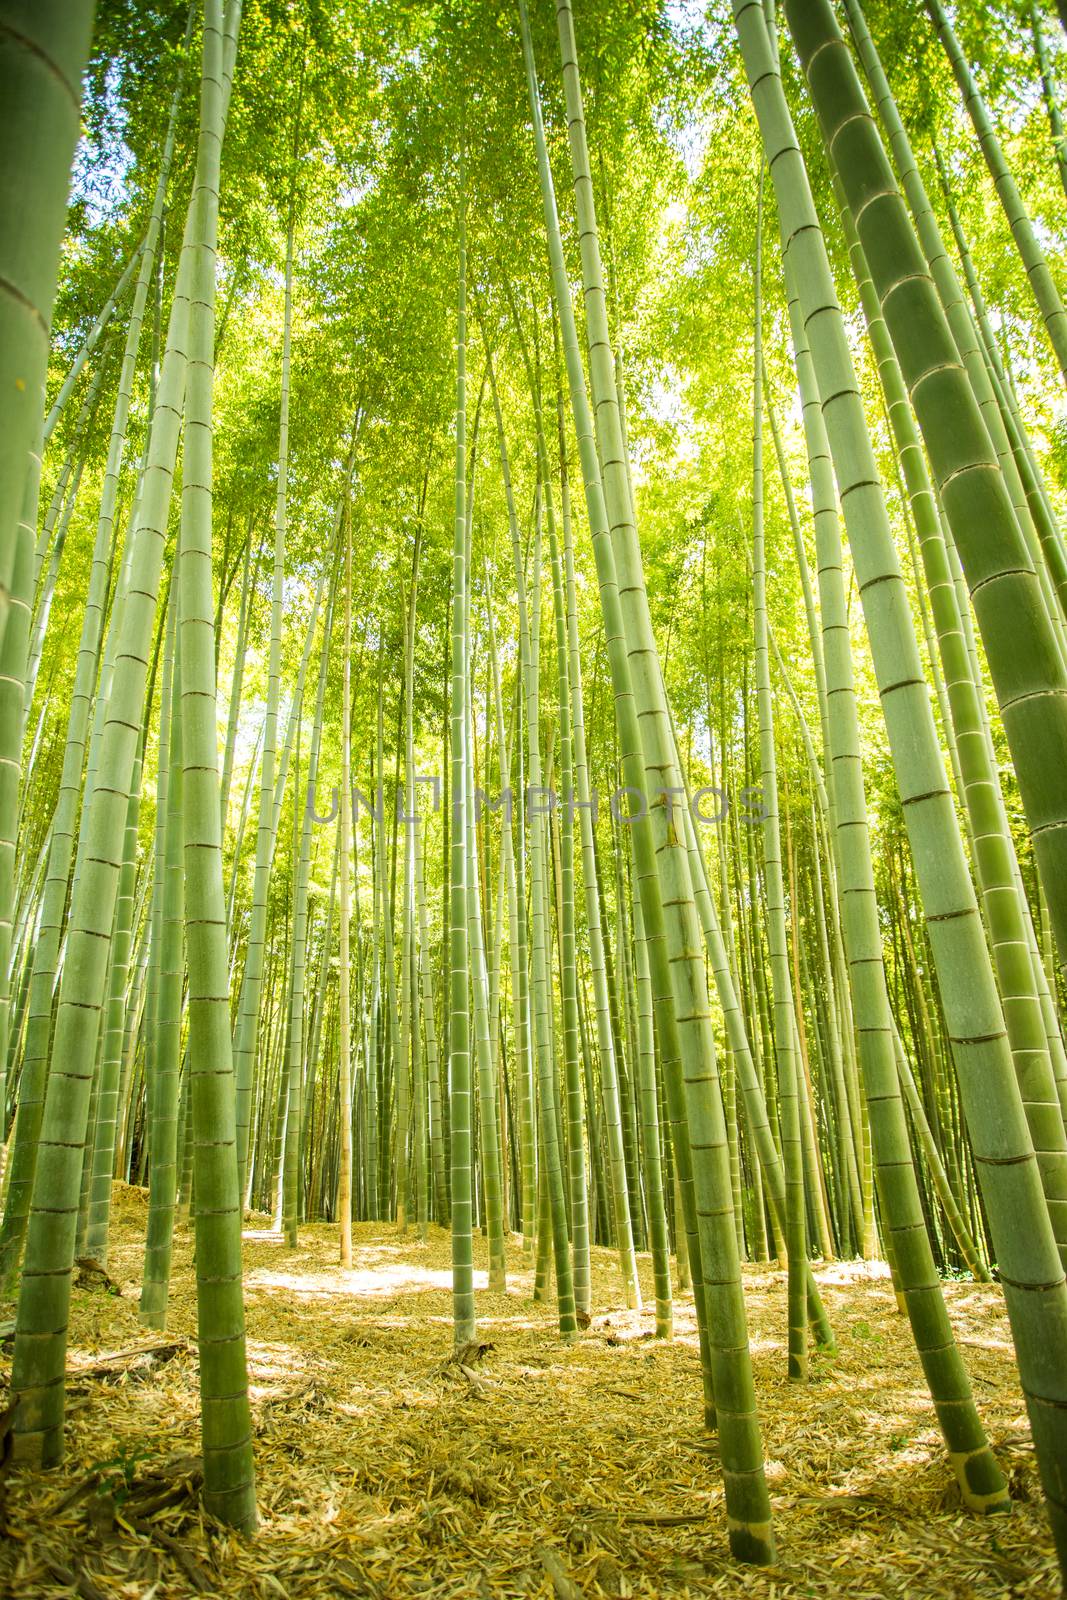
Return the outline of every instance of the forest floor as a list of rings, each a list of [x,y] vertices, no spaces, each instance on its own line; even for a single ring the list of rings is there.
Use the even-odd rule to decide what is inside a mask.
[[[851,1600],[1053,1595],[1059,1592],[1001,1297],[996,1287],[950,1282],[947,1299],[985,1420],[1016,1500],[1010,1515],[980,1519],[961,1511],[910,1338],[882,1266],[838,1263],[816,1271],[840,1347],[834,1358],[813,1357],[810,1387],[785,1380],[785,1275],[770,1267],[745,1268],[751,1338],[780,1559],[773,1569],[740,1568],[729,1560],[715,1442],[701,1431],[701,1395],[692,1299],[679,1296],[673,1343],[654,1341],[652,1314],[623,1310],[612,1253],[594,1251],[594,1320],[574,1348],[559,1345],[551,1306],[532,1302],[532,1271],[518,1244],[508,1244],[508,1292],[489,1296],[479,1270],[479,1335],[488,1348],[463,1370],[451,1360],[450,1240],[436,1227],[425,1244],[379,1224],[356,1226],[354,1270],[339,1271],[335,1227],[307,1225],[296,1250],[252,1224],[246,1242],[246,1310],[261,1527],[255,1539],[240,1538],[205,1519],[197,1500],[198,1399],[191,1233],[181,1229],[176,1242],[168,1350],[134,1354],[155,1342],[136,1319],[147,1201],[144,1192],[117,1186],[108,1268],[122,1294],[87,1285],[73,1294],[66,1462],[43,1476],[14,1468],[3,1483],[0,1596],[164,1600],[174,1597],[458,1597],[485,1600],[627,1596],[847,1597]],[[642,1258],[642,1280],[651,1301],[649,1259]],[[476,1240],[476,1266],[485,1269],[484,1241]]]

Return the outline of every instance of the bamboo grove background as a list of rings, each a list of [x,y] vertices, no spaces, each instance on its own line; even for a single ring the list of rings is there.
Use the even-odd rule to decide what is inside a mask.
[[[1040,6],[733,0],[733,6],[322,5],[318,0],[129,4],[88,0],[4,0],[0,14],[5,153],[0,190],[0,1061],[4,1075],[2,1286],[15,1301],[15,1456],[47,1467],[62,1456],[66,1327],[75,1261],[106,1265],[113,1179],[149,1190],[141,1320],[164,1327],[175,1215],[195,1218],[206,1507],[247,1532],[257,1517],[240,1288],[242,1212],[266,1212],[291,1244],[305,1219],[337,1222],[341,1265],[351,1265],[353,1219],[452,1232],[456,1347],[476,1339],[475,1237],[484,1235],[490,1289],[504,1287],[506,1233],[518,1233],[569,1343],[590,1323],[590,1245],[613,1248],[627,1305],[639,1305],[636,1253],[652,1254],[656,1335],[670,1338],[674,1292],[694,1292],[705,1425],[718,1431],[731,1548],[742,1561],[773,1561],[775,1545],[745,1325],[743,1261],[788,1263],[788,1376],[805,1383],[811,1350],[834,1351],[811,1259],[887,1258],[964,1503],[981,1514],[1008,1502],[939,1289],[950,1274],[1001,1282],[1057,1549],[1067,1558],[1067,1064],[1062,1031],[1067,940],[1067,323],[1063,303],[1067,146],[1057,99],[1067,51],[1061,19]]]

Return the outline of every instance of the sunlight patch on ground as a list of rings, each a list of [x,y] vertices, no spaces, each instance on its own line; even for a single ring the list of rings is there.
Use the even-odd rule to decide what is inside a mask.
[[[891,1280],[891,1272],[887,1263],[877,1260],[854,1259],[829,1263],[814,1267],[814,1274],[819,1284],[850,1284],[864,1281]]]
[[[276,1288],[288,1290],[301,1299],[330,1298],[346,1295],[370,1299],[390,1299],[402,1294],[426,1290],[452,1290],[451,1271],[423,1267],[409,1261],[382,1262],[367,1260],[349,1270],[301,1271],[286,1272],[255,1269],[245,1279],[248,1288]],[[476,1271],[474,1275],[475,1289],[487,1289],[488,1273]]]

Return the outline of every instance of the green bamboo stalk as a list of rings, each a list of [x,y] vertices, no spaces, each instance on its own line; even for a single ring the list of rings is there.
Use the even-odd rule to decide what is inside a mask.
[[[5,105],[0,237],[0,393],[4,396],[0,430],[0,643],[7,622],[17,541],[15,533],[23,504],[29,458],[39,441],[50,331],[73,154],[80,127],[81,76],[88,58],[94,10],[93,0],[10,0],[0,24],[0,100]]]
[[[350,990],[350,931],[351,909],[350,876],[351,834],[351,731],[352,709],[351,680],[352,540],[348,494],[342,504],[345,573],[341,748],[341,793],[338,811],[339,898],[339,1162],[337,1200],[340,1240],[340,1262],[343,1269],[352,1268],[353,1151],[351,1013]]]
[[[425,483],[412,556],[412,574],[405,628],[405,736],[404,759],[405,781],[405,984],[411,1033],[412,1085],[416,1190],[416,1219],[419,1237],[425,1240],[430,1207],[430,1103],[426,1061],[435,1079],[438,1068],[432,989],[427,961],[420,959],[420,938],[423,953],[428,950],[427,930],[422,926],[425,915],[425,891],[418,886],[422,870],[422,820],[418,805],[414,735],[414,668],[419,568],[423,527],[421,516],[425,509]],[[426,1051],[423,1055],[420,1016],[426,1037]]]
[[[366,1200],[362,1214],[376,1220],[382,1216],[379,1176],[381,1167],[379,1100],[379,1049],[381,1033],[381,943],[377,937],[372,937],[373,961],[367,1039],[362,1039],[362,1011],[361,1030],[363,1080],[361,1101],[365,1147],[364,1157]],[[359,806],[353,804],[352,849],[354,870],[356,942],[357,992],[361,994],[363,989],[362,927],[360,902],[359,847]],[[372,929],[376,930],[379,924],[380,875],[377,869],[377,830],[373,829],[371,843]]]
[[[561,988],[566,1096],[568,1176],[572,1232],[572,1250],[576,1311],[580,1317],[591,1313],[590,1243],[581,1079],[577,981],[574,877],[574,768],[569,661],[562,562],[551,494],[548,495],[548,521],[557,666],[557,691],[561,754],[561,782],[565,798],[559,828],[560,868],[560,898],[556,909],[560,927]]]
[[[845,1072],[837,1014],[823,900],[818,846],[812,853],[817,883],[815,907],[820,953],[831,1002],[827,1007],[827,1053],[829,1058],[831,1087],[838,1120],[837,1161],[847,1184],[849,1204],[858,1230],[862,1233],[865,1206],[845,1082]],[[830,802],[818,764],[808,726],[773,631],[769,626],[768,635],[777,666],[799,726],[815,793],[823,821],[830,829]],[[836,874],[832,858],[828,852],[827,861],[834,878],[834,890],[836,894]],[[813,834],[816,838],[815,819],[813,812]]]
[[[990,1275],[955,1199],[909,1063],[897,1030],[894,1023],[894,1044],[901,1087],[931,1173],[938,1196],[963,1258],[977,1281],[990,1282]]]
[[[405,729],[403,746],[404,780],[403,791],[397,786],[396,823],[398,863],[394,862],[394,876],[398,864],[402,879],[400,902],[400,921],[399,1048],[394,1073],[397,1101],[397,1119],[395,1140],[396,1197],[398,1232],[405,1232],[417,1189],[418,1173],[412,1168],[411,1155],[414,1139],[414,1119],[417,1113],[417,1094],[412,1075],[415,1063],[414,1040],[418,1020],[411,1007],[410,948],[413,917],[413,855],[406,797],[413,792],[408,780],[406,728],[412,690],[408,676],[408,650],[410,594],[404,617],[404,672],[400,710]],[[399,834],[401,821],[404,825],[404,843],[400,849]]]
[[[469,1025],[469,971],[466,832],[470,822],[464,797],[468,731],[466,681],[466,322],[466,201],[461,153],[460,187],[457,210],[456,429],[451,648],[451,842],[449,968],[450,981],[449,1086],[451,1141],[451,1218],[454,1338],[457,1349],[474,1339],[476,1329],[473,1278],[472,1100]]]
[[[227,926],[232,933],[235,903],[238,885],[244,837],[250,812],[252,790],[258,770],[262,745],[263,727],[262,721],[257,731],[248,768],[234,840],[230,877],[227,895]],[[234,944],[232,954],[231,968],[236,968],[238,957],[238,947]]]
[[[1062,656],[1067,657],[1067,558],[1060,529],[1018,406],[1008,384],[971,255],[970,248],[959,217],[950,180],[936,142],[933,152],[948,210],[949,221],[966,282],[978,334],[988,370],[988,382],[999,411],[1004,440],[1010,445],[1010,457],[1001,462],[1007,465],[1015,503],[1022,494],[1026,510],[1015,509],[1043,590],[1050,619],[1056,632]]]
[[[43,443],[47,445],[75,387],[76,382],[128,288],[146,245],[146,237],[138,240],[119,277],[76,356],[45,419],[43,429]]]
[[[305,990],[307,955],[308,906],[312,848],[312,809],[306,802],[300,807],[300,789],[298,785],[297,807],[301,816],[299,851],[294,889],[291,982],[287,1050],[288,1099],[282,1167],[282,1223],[289,1248],[297,1247],[300,1216],[301,1167],[305,1106],[303,1086],[306,1053],[305,1022]],[[317,785],[327,673],[339,560],[339,524],[330,563],[332,569],[326,608],[306,779],[306,795],[314,796]]]
[[[384,812],[384,638],[380,635],[378,647],[376,718],[377,736],[372,771],[371,843],[372,921],[370,937],[374,947],[376,1012],[373,1023],[374,1057],[373,1075],[376,1109],[377,1145],[376,1158],[378,1179],[373,1215],[385,1218],[390,1213],[392,1169],[390,1140],[391,1120],[391,1090],[390,1075],[392,1048],[395,1041],[395,1020],[390,1000],[393,978],[390,965],[386,961],[385,930],[392,917],[388,897],[388,841],[386,836]]]
[[[153,940],[158,944],[153,1016],[146,1057],[149,1122],[149,1199],[144,1268],[139,1314],[142,1324],[162,1330],[166,1325],[177,1181],[177,1128],[183,976],[184,873],[183,804],[183,758],[181,736],[181,676],[176,659],[179,592],[176,587],[168,612],[159,733],[159,770],[157,782],[157,858],[161,859],[153,900],[154,912],[158,896],[158,918],[153,928]]]
[[[143,1037],[147,1032],[148,974],[151,950],[151,914],[143,918],[126,1011],[119,1095],[122,1119],[113,1172],[113,1177],[129,1182],[134,1171],[138,1173],[137,1182],[144,1184],[147,1173],[147,1148],[146,1141],[148,1117],[147,1088],[145,1084],[145,1104],[136,1167],[133,1160],[133,1147],[144,1076],[144,1059],[140,1047]],[[147,874],[143,892],[147,902],[153,891],[153,885]]]
[[[278,467],[274,525],[271,629],[268,662],[268,687],[263,739],[253,894],[246,953],[234,1038],[234,1063],[236,1076],[238,1157],[243,1186],[247,1171],[251,1087],[258,1039],[268,888],[277,832],[275,800],[275,770],[277,750],[277,725],[281,675],[281,645],[287,526],[289,416],[290,390],[293,211],[291,203],[288,234],[281,363]]]
[[[465,670],[468,699],[466,724],[471,730],[466,749],[464,803],[468,810],[466,887],[468,912],[468,946],[473,1004],[474,1037],[480,1140],[480,1172],[489,1249],[489,1289],[501,1293],[506,1288],[501,1150],[497,1112],[497,1092],[489,1018],[489,986],[481,908],[480,878],[477,843],[477,808],[473,761],[473,711],[470,703],[471,675],[469,653]],[[469,645],[470,607],[466,592],[465,642]],[[469,570],[469,548],[464,567]]]
[[[77,502],[86,459],[81,436],[85,427],[94,416],[105,368],[103,359],[87,387],[67,464],[73,467],[61,513],[57,517],[47,573],[37,587],[34,599],[32,626],[25,658],[24,717],[28,719],[34,696],[44,642],[69,527]]]
[[[125,820],[147,671],[147,655],[155,611],[184,389],[193,239],[188,222],[165,357],[139,512],[130,536],[130,597],[118,622],[122,639],[102,725],[99,767],[109,772],[108,787],[94,786],[81,826],[86,858],[82,871],[75,871],[65,958],[38,1145],[19,1305],[23,1340],[17,1340],[12,1385],[23,1398],[19,1413],[19,1455],[49,1465],[61,1456],[64,1393],[61,1381],[84,1140]],[[42,999],[42,1024],[48,1014]]]
[[[838,473],[842,499],[856,528],[850,539],[862,596],[876,581],[877,602],[866,612],[876,666],[885,651],[882,681],[899,688],[881,695],[891,742],[918,755],[917,730],[930,754],[896,768],[976,1165],[993,1235],[1056,1545],[1067,1562],[1067,1388],[1045,1356],[1067,1336],[1067,1294],[1014,1072],[1004,1069],[1008,1043],[933,728],[912,630],[892,617],[907,606],[898,570],[868,442],[857,427],[848,455],[842,447]],[[863,244],[968,579],[1054,920],[1067,936],[1067,921],[1056,908],[1067,829],[1058,825],[1061,784],[1067,783],[1067,683],[1043,605],[964,374],[952,356],[951,338],[830,7],[821,0],[809,0],[802,17],[791,2],[787,12]],[[839,348],[821,362],[825,372],[852,368],[839,318],[822,319]],[[837,411],[863,410],[851,374],[845,404],[825,407],[832,444]],[[835,304],[824,253],[817,267],[827,283],[813,284],[822,305]]]
[[[470,573],[477,444],[485,380],[484,376],[472,427],[468,470],[465,481],[464,624],[465,746],[463,804],[466,809],[466,891],[468,926],[468,957],[473,1008],[473,1035],[479,1122],[479,1159],[477,1171],[481,1181],[484,1225],[488,1237],[489,1261],[488,1287],[494,1292],[503,1292],[506,1286],[502,1167],[490,1017],[489,981],[485,952],[485,933],[482,917],[478,830],[480,800],[475,771]]]
[[[762,383],[762,224],[763,168],[761,163],[757,206],[754,313],[753,449],[753,608],[755,623],[755,669],[759,725],[760,779],[763,812],[762,833],[778,1097],[785,1182],[785,1227],[787,1262],[788,1377],[794,1382],[808,1382],[807,1321],[805,1301],[805,1266],[807,1254],[804,1177],[794,1040],[795,1027],[786,932],[778,807],[778,786],[768,649],[764,517]]]
[[[16,551],[11,574],[8,621],[0,641],[0,1060],[6,1067],[10,1034],[11,956],[14,933],[16,844],[19,833],[19,787],[24,736],[24,702],[20,680],[25,665],[30,616],[34,524],[36,520],[41,459],[39,453],[33,455],[26,475],[24,504],[15,535]],[[4,1238],[0,1234],[0,1262]]]
[[[556,307],[560,319],[566,370],[593,544],[627,786],[643,795],[644,774],[620,608],[619,593],[591,409],[587,392],[541,114],[535,62],[523,5],[519,11]],[[671,975],[664,942],[664,919],[655,859],[655,848],[646,814],[639,814],[632,824],[645,929],[648,938],[655,1007],[660,1020],[663,1070],[670,1115],[672,1149],[686,1237],[686,1254],[694,1292],[707,1426],[715,1426],[715,1397],[707,1308],[702,1274],[697,1203]],[[609,998],[614,990],[607,941],[604,950]],[[615,1027],[616,1059],[621,1071],[620,1036]],[[606,376],[614,397],[614,366]],[[747,1533],[742,1529],[738,1541],[747,1547]],[[759,1547],[764,1549],[764,1530],[759,1531]],[[603,883],[598,873],[598,888],[603,895]]]
[[[514,945],[508,943],[513,927],[509,886],[514,874],[511,817],[504,812],[496,870],[495,914],[486,935],[489,948],[489,1027],[493,1060],[493,1077],[497,1087],[496,1115],[501,1165],[503,1227],[506,1233],[521,1218],[513,1216],[512,1197],[521,1194],[518,1142],[508,1127],[512,1093],[507,1067],[508,1044],[506,1038],[503,973],[505,949],[512,964],[514,960]],[[491,749],[495,745],[498,793],[511,789],[510,736],[504,732],[499,660],[497,655],[490,574],[486,565],[487,679],[485,697],[486,752],[485,759],[486,785],[490,783]]]
[[[1067,195],[1067,139],[1058,105],[1052,73],[1040,18],[1040,9],[1036,0],[1031,0],[1030,11],[1030,20],[1036,58],[1052,137],[1054,153],[1062,187]]]
[[[541,483],[535,518],[529,594],[525,594],[520,550],[514,549],[516,585],[521,610],[526,612],[525,704],[528,746],[528,784],[523,797],[527,812],[531,867],[531,948],[534,1048],[541,1158],[556,1280],[560,1335],[565,1344],[578,1338],[573,1270],[567,1219],[563,1159],[557,1115],[557,1090],[555,1056],[551,1034],[551,961],[548,911],[549,867],[546,858],[546,797],[551,807],[551,785],[542,786],[539,677],[541,619],[541,495],[552,491]]]
[[[252,565],[253,529],[250,521],[243,565],[241,591],[235,646],[234,667],[229,698],[222,773],[220,783],[220,812],[224,835],[228,819],[229,799],[236,746],[237,725],[240,711],[248,626],[254,583]],[[235,849],[234,861],[240,860],[240,846]],[[258,556],[256,566],[258,572]]]
[[[643,930],[640,898],[634,901],[635,954],[639,1032],[638,1072],[640,1081],[642,1148],[646,1180],[656,1313],[655,1330],[656,1338],[671,1339],[673,1331],[673,1311],[670,1272],[670,1255],[665,1206],[656,1087],[656,1072],[652,990],[647,947]]]
[[[324,1018],[332,992],[330,984],[330,961],[339,864],[339,850],[336,838],[333,848],[329,895],[326,904],[319,944],[317,979],[313,993],[313,1007],[306,1070],[306,1093],[310,1111],[302,1129],[301,1169],[306,1164],[304,1191],[306,1199],[305,1214],[309,1216],[321,1216],[324,1208],[315,1191],[321,1156],[321,1133],[317,1140],[315,1135],[321,1127],[321,1120],[316,1120],[316,1097],[327,1074],[330,1035],[327,1029],[327,1048],[323,1049]]]
[[[626,1304],[632,1309],[642,1308],[630,1214],[622,1130],[618,1075],[611,1021],[593,835],[595,811],[590,789],[577,617],[577,600],[561,385],[559,403],[561,494],[570,685],[573,703],[573,738],[575,787],[580,818],[582,873],[590,967],[593,988],[597,1047],[615,1231]],[[657,1290],[658,1316],[663,1291]],[[649,1166],[650,1182],[654,1185],[654,1174]]]
[[[836,22],[821,1],[798,35],[807,60],[814,40],[831,40],[811,78],[813,97],[826,115],[825,128],[930,461],[931,472],[967,578],[1062,958],[1067,954],[1067,674],[1031,562],[979,410],[893,176]],[[834,134],[848,106],[849,133]],[[863,57],[869,73],[878,67],[868,50]],[[884,114],[891,97],[878,93]]]
[[[1067,1264],[1067,1141],[1025,927],[1016,856],[993,750],[986,737],[984,709],[965,643],[962,614],[969,601],[959,602],[935,498],[901,374],[859,239],[847,210],[843,212],[845,233],[886,400],[890,421],[911,505],[942,662],[961,783],[961,798],[967,810],[975,872],[982,901],[1016,1074],[1061,1259]]]
[[[1067,315],[1017,185],[1011,173],[985,103],[944,8],[939,0],[925,0],[926,8],[943,45],[1013,238],[1062,374],[1067,382]]]
[[[509,819],[506,815],[502,848],[508,873],[509,919],[513,1011],[519,1083],[520,1131],[520,1214],[524,1254],[530,1255],[535,1241],[537,1196],[536,1125],[533,1027],[530,1005],[526,895],[525,806],[518,808],[518,851],[514,848]],[[519,549],[520,539],[503,419],[491,353],[487,354],[487,366],[497,430],[500,465],[513,553]],[[524,589],[518,596],[519,635],[518,644],[516,715],[520,717],[529,647]],[[503,705],[499,687],[495,635],[490,614],[490,650],[495,673],[498,747],[504,749]],[[517,751],[520,775],[524,769],[521,739]],[[504,764],[507,776],[506,789],[511,787],[511,760]],[[519,795],[526,793],[520,780]]]
[[[794,1057],[798,1095],[798,1106],[805,1190],[812,1221],[808,1237],[818,1237],[820,1255],[826,1260],[832,1260],[834,1255],[824,1172],[819,1156],[816,1128],[816,1107],[804,1007],[799,896],[795,869],[791,816],[787,799],[786,820],[786,853],[792,938],[791,989],[793,1000]]]
[[[96,1131],[84,1161],[83,1180],[89,1180],[82,1253],[104,1264],[107,1259],[112,1186],[126,1003],[126,990],[135,929],[134,918],[137,865],[137,840],[144,739],[135,761],[126,818],[122,864],[118,884],[114,925],[112,933],[107,999],[101,1020],[101,1053],[97,1071],[97,1103],[95,1120],[89,1126]],[[152,693],[150,685],[146,706],[145,724],[150,714]]]
[[[965,368],[997,458],[1020,533],[1036,569],[1046,606],[1055,613],[1048,574],[1040,559],[1037,538],[1023,486],[984,355],[958,279],[951,262],[887,80],[868,31],[859,0],[845,0],[849,24],[888,139],[892,149],[926,260],[960,357]],[[1060,653],[1064,655],[1062,635],[1057,634]]]
[[[839,528],[831,468],[836,472],[908,831],[930,927],[946,1011],[952,1019],[959,1079],[986,1070],[1007,1079],[1016,1101],[1006,1133],[1028,1145],[991,971],[938,746],[925,681],[820,228],[761,5],[735,0],[734,18],[778,203],[792,327],[812,478],[828,691],[834,686],[832,778],[836,789],[842,894],[853,909],[844,926],[881,1197],[891,1221],[892,1248],[923,1366],[962,1493],[976,1507],[991,1509],[1006,1502],[1006,1490],[981,1429],[940,1296],[917,1190],[897,1078],[869,845]],[[1033,1152],[1021,1166],[1037,1181]],[[790,26],[798,27],[794,4],[786,2]],[[990,1132],[978,1124],[971,1132],[984,1142]],[[1055,1255],[1045,1212],[1044,1230]],[[977,990],[975,973],[987,979]]]
[[[189,979],[189,1057],[194,1169],[198,1335],[205,1509],[222,1521],[249,1532],[257,1522],[245,1348],[241,1248],[241,1200],[236,1130],[220,824],[212,553],[212,413],[215,283],[220,161],[225,116],[222,0],[204,0],[201,136],[192,206],[194,217],[182,495],[180,594],[185,918]],[[226,22],[227,39],[236,42],[241,0],[230,0]]]
[[[706,1297],[708,1354],[721,1438],[730,1543],[736,1556],[764,1564],[775,1557],[754,1395],[729,1184],[729,1155],[697,920],[684,842],[673,839],[665,806],[655,804],[656,817],[637,822],[633,833],[657,1012],[663,996],[664,1068],[674,1101],[671,1121],[687,1120],[691,1142],[694,1222],[699,1218],[699,1296]],[[593,398],[598,424],[602,477],[583,462],[603,602],[606,598],[605,633],[613,642],[615,699],[627,721],[619,736],[638,795],[646,805],[648,788],[677,789],[673,742],[633,521],[607,317],[572,18],[568,0],[558,0],[557,15],[583,263],[583,278]],[[553,269],[561,318],[570,305],[539,115],[528,30],[523,28]],[[572,313],[564,322],[563,338],[580,452],[590,431],[576,401],[579,386]],[[647,776],[642,770],[636,734],[643,741]],[[621,671],[624,658],[629,661],[629,684]]]
[[[445,1147],[441,1105],[439,1051],[430,960],[430,939],[422,835],[422,830],[420,826],[414,830],[415,867],[415,887],[418,922],[418,971],[421,995],[430,1155],[436,1221],[443,1226],[447,1224],[449,1213]]]
[[[112,424],[70,704],[70,712],[28,995],[28,1019],[15,1139],[0,1247],[0,1282],[11,1288],[25,1236],[43,1111],[55,981],[77,819],[90,711],[97,678],[121,470],[137,355],[173,151],[182,80],[181,72],[171,102],[164,147],[131,311]],[[181,281],[175,287],[166,372],[166,393],[170,409],[155,436],[157,453],[152,459],[157,478],[151,489],[169,493],[184,386],[184,320],[187,315],[187,290]],[[161,526],[165,525],[165,508],[159,508]]]
[[[387,1216],[393,1203],[399,1231],[406,1227],[406,1181],[408,1089],[407,1063],[401,1060],[401,1026],[397,996],[394,937],[395,865],[397,831],[394,826],[391,850],[385,825],[384,794],[384,678],[385,650],[383,633],[379,639],[378,661],[376,790],[374,817],[375,841],[374,861],[378,888],[378,915],[376,925],[380,938],[384,1006],[381,1061],[382,1073],[380,1188],[381,1215]],[[403,1189],[400,1184],[401,1148],[403,1152]],[[395,1104],[395,1125],[391,1116]]]
[[[973,1406],[968,1380],[948,1320],[923,1220],[900,1094],[870,850],[861,753],[831,448],[797,296],[790,292],[790,312],[811,475],[828,686],[833,697],[831,777],[837,792],[838,844],[842,891],[851,910],[843,926],[855,1002],[860,1061],[863,1070],[880,1195],[894,1266],[952,1466],[966,1502],[974,1509],[994,1509],[1006,1503],[1006,1490]]]
[[[840,1063],[840,1080],[847,1105],[847,1118],[842,1117],[841,1132],[845,1148],[840,1155],[849,1174],[850,1191],[864,1255],[868,1257],[874,1252],[873,1219],[873,1187],[863,1131],[864,1112],[859,1093],[851,1023],[847,1014],[839,1021],[836,1006],[830,1010],[830,1045],[835,1091],[839,1084],[837,1070]],[[828,790],[821,773],[807,725],[771,631],[770,640],[797,717],[828,836],[827,867],[831,897],[832,963],[827,969],[837,1002],[847,1012],[848,990],[841,936],[842,915],[835,851],[837,834],[832,786]],[[773,406],[767,396],[766,407],[784,489],[804,598],[810,638],[814,629],[820,643],[811,649],[816,663],[823,662],[821,632],[815,611],[808,560]],[[816,686],[819,702],[823,762],[828,771],[830,763],[825,675],[825,664],[816,670]]]

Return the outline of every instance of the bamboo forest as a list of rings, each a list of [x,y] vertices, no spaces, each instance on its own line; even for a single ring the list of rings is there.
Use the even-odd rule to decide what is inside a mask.
[[[1040,1600],[1065,1592],[1067,1520],[1067,3],[1021,0],[0,0],[0,694],[0,1598],[105,1600],[539,1600],[752,1595],[757,1600]]]

